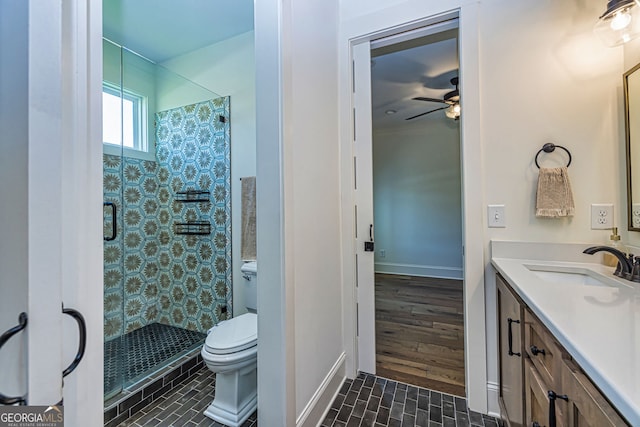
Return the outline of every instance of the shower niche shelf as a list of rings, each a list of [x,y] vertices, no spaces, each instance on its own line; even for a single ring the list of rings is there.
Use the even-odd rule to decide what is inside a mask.
[[[191,222],[180,222],[174,224],[174,230],[175,234],[180,235],[211,235],[211,223],[204,221],[193,221]]]
[[[181,191],[176,193],[176,201],[183,203],[206,202],[210,202],[210,191],[205,191],[190,190],[186,191]]]

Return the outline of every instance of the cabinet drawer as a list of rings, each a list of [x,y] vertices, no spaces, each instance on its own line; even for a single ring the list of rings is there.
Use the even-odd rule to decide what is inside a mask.
[[[629,426],[593,384],[591,381],[573,361],[569,360],[563,360],[561,373],[562,385],[563,391],[569,396],[569,409],[568,413],[569,423],[570,427],[616,427]]]
[[[559,384],[562,353],[561,349],[549,332],[529,310],[525,310],[524,319],[525,317],[525,341],[524,346],[527,354],[537,369],[539,374],[547,385]]]

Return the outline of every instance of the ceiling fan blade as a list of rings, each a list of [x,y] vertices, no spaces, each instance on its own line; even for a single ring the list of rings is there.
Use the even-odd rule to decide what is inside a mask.
[[[424,113],[419,114],[405,119],[406,120],[411,120],[428,114],[434,112],[446,109],[447,107],[442,107],[432,110],[428,111]]]
[[[416,100],[429,102],[432,102],[445,103],[445,101],[441,99],[424,97],[416,97],[411,99]]]

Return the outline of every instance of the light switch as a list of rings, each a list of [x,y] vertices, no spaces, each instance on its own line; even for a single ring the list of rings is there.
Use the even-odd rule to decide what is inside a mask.
[[[506,228],[505,205],[488,205],[488,227],[493,228]]]

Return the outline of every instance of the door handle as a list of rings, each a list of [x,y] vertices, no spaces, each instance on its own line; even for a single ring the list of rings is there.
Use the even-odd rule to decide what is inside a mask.
[[[84,355],[86,348],[86,339],[87,333],[85,320],[81,313],[76,310],[69,308],[64,308],[63,306],[62,312],[74,318],[78,324],[79,332],[79,341],[78,350],[72,362],[63,372],[63,378],[65,377],[74,371],[81,361]]]
[[[557,395],[554,391],[550,390],[548,391],[549,403],[549,427],[556,427],[557,423],[556,416],[555,403],[556,399],[561,399],[567,401],[569,400],[567,395]]]
[[[507,319],[508,323],[508,355],[511,356],[515,356],[513,355],[520,357],[522,353],[518,352],[513,352],[512,343],[513,339],[512,326],[513,323],[520,324],[520,320],[516,320],[509,318]]]
[[[115,203],[111,202],[104,202],[102,207],[110,207],[112,210],[112,232],[110,237],[104,236],[103,239],[105,241],[112,241],[116,239],[117,235],[117,209]]]
[[[0,336],[0,348],[13,336],[26,328],[28,322],[28,318],[27,313],[23,312],[19,316],[19,324],[11,328],[5,332]],[[26,395],[21,397],[10,397],[3,395],[5,394],[0,393],[0,404],[5,405],[13,405],[18,404],[19,406],[23,406],[27,404]]]
[[[370,224],[369,231],[369,236],[370,240],[367,242],[366,240],[364,243],[364,251],[368,252],[372,252],[374,251],[374,247],[373,228],[373,224]]]
[[[74,318],[78,324],[79,332],[79,341],[78,350],[72,362],[63,372],[63,387],[64,385],[64,378],[75,370],[81,361],[84,355],[86,347],[86,323],[84,318],[81,313],[74,309],[66,308],[62,307],[62,312]],[[63,406],[64,403],[62,398],[57,404],[57,406]]]

